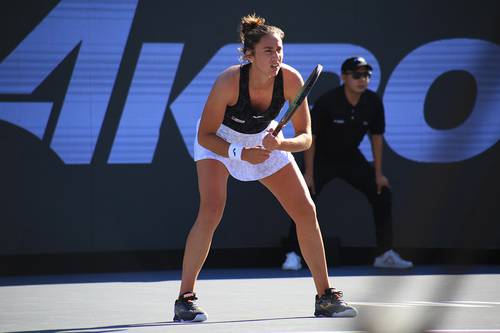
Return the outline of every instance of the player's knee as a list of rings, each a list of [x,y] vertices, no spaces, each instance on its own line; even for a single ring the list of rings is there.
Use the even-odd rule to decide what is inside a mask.
[[[200,205],[200,212],[199,210],[200,221],[201,221],[208,226],[216,228],[220,221],[221,220],[225,205],[225,200],[216,198],[212,198],[207,200],[203,200]]]
[[[302,226],[315,226],[316,222],[316,206],[312,200],[308,200],[302,204],[297,206],[297,208],[293,217],[294,222],[296,223],[297,227]]]

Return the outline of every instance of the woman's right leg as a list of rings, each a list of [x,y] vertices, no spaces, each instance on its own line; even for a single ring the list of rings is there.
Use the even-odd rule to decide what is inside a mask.
[[[180,294],[194,290],[196,280],[208,254],[214,232],[218,225],[222,217],[226,201],[228,172],[224,165],[219,161],[211,159],[205,159],[197,162],[197,169],[200,199],[200,204],[198,214],[195,222],[191,229],[187,238],[183,260],[182,279],[180,290]]]

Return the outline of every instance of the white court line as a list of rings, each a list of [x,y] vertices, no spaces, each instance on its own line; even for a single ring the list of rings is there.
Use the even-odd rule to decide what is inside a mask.
[[[414,301],[409,303],[411,303],[417,304],[415,305],[432,306],[453,307],[476,307],[478,308],[491,307],[491,306],[483,304],[471,304],[467,302],[455,303],[457,302],[446,302],[448,301],[440,302],[420,301]]]
[[[500,333],[500,330],[496,329],[442,329],[438,330],[426,330],[425,333]],[[368,331],[295,331],[293,332],[275,332],[278,333],[368,333]]]
[[[442,329],[438,330],[426,330],[425,333],[500,333],[500,330],[496,329]],[[368,333],[368,331],[295,331],[293,332],[274,332],[277,333]]]
[[[408,308],[413,306],[415,306],[408,303],[400,303],[372,302],[349,302],[349,304],[367,306],[386,307],[406,307]]]
[[[399,307],[404,308],[422,306],[448,307],[455,307],[478,308],[483,308],[492,307],[495,305],[499,305],[494,302],[483,302],[449,301],[438,302],[428,301],[406,301],[402,302],[348,302],[354,305],[370,306],[385,307]]]
[[[466,303],[477,304],[494,305],[500,305],[500,302],[484,301],[448,301],[451,303]]]
[[[500,330],[480,329],[473,328],[469,328],[468,329],[464,329],[444,330],[436,330],[424,331],[427,333],[487,333],[500,333]]]

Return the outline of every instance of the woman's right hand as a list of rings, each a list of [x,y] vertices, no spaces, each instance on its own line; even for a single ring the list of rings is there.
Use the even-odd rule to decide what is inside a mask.
[[[252,148],[244,148],[241,155],[241,159],[248,162],[252,164],[258,164],[266,161],[269,157],[272,152],[262,147],[254,147]]]

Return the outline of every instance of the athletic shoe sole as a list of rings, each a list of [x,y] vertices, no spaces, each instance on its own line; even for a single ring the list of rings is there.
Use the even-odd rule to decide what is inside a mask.
[[[188,323],[193,322],[202,322],[207,320],[207,318],[206,314],[197,314],[192,320],[188,320],[180,318],[179,316],[175,315],[173,319],[174,322]]]
[[[319,311],[315,311],[314,316],[317,317],[334,317],[338,318],[345,317],[356,317],[358,313],[356,309],[346,309],[345,311],[332,313],[325,311],[326,312]]]

